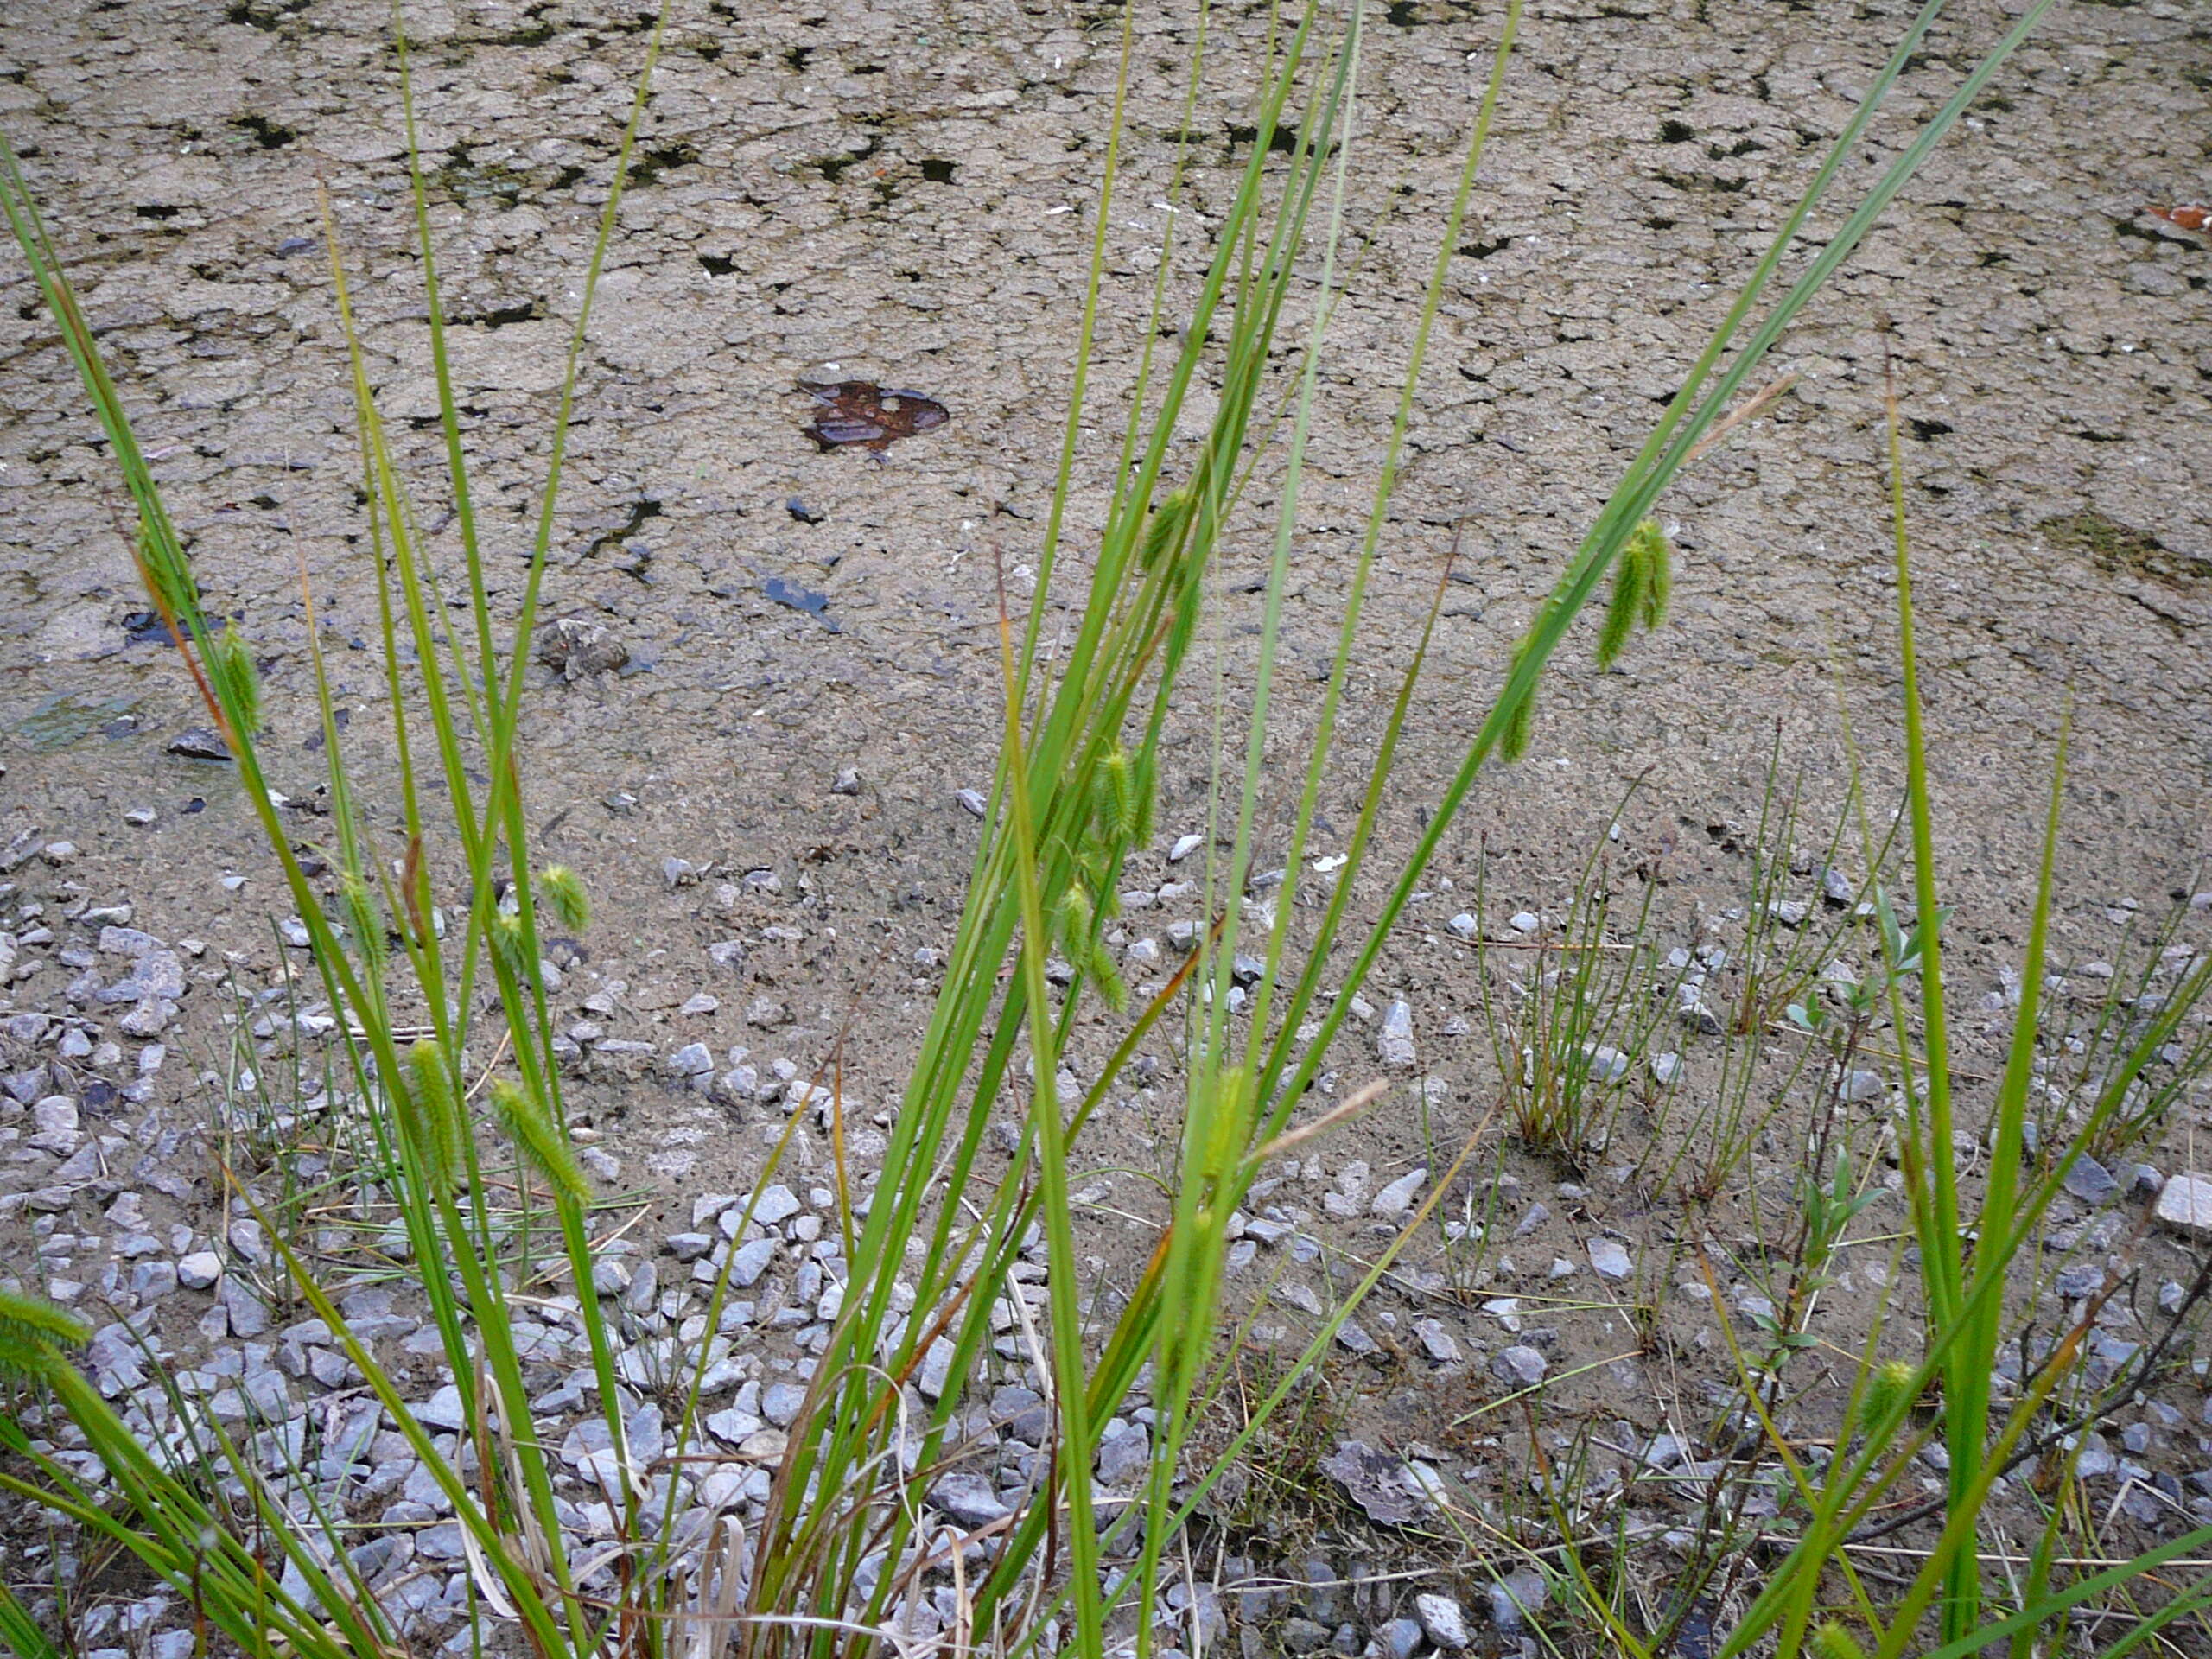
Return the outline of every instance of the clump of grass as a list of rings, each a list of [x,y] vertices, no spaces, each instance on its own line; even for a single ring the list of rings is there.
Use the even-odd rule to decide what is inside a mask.
[[[1652,938],[1656,885],[1645,881],[1636,912],[1615,926],[1615,880],[1602,841],[1583,868],[1556,937],[1531,940],[1527,956],[1485,943],[1477,948],[1484,1018],[1510,1121],[1524,1146],[1558,1156],[1578,1172],[1608,1145],[1624,1106],[1649,1078],[1656,1030],[1667,1010],[1646,993],[1654,978]],[[1477,921],[1484,920],[1486,878],[1478,887]]]
[[[301,1296],[321,1317],[454,1510],[486,1625],[546,1656],[858,1652],[940,1554],[930,1485],[957,1444],[967,1383],[992,1347],[994,1307],[1017,1302],[1030,1316],[1035,1373],[1052,1411],[1052,1455],[964,1580],[965,1615],[1013,1659],[1046,1645],[1098,1656],[1133,1611],[1147,1654],[1168,1552],[1211,1489],[1294,1397],[1343,1321],[1453,1186],[1468,1154],[1446,1172],[1309,1345],[1239,1416],[1241,1427],[1194,1468],[1185,1457],[1233,1374],[1223,1347],[1224,1265],[1230,1221],[1265,1162],[1374,1105],[1382,1085],[1354,1088],[1332,1105],[1312,1097],[1358,996],[1453,820],[1492,764],[1525,747],[1539,680],[1600,588],[1613,595],[1595,650],[1605,664],[1664,619],[1672,557],[1654,519],[1674,477],[1720,425],[1768,351],[2050,5],[2037,0],[1878,175],[1778,299],[1770,284],[1925,37],[1941,0],[1929,0],[1824,160],[1538,610],[1425,823],[1370,915],[1355,915],[1429,639],[1403,667],[1325,895],[1314,889],[1321,804],[1428,346],[1523,13],[1509,0],[1421,301],[1318,707],[1298,712],[1303,749],[1287,764],[1269,748],[1300,487],[1336,299],[1359,110],[1365,11],[1307,5],[1272,20],[1255,99],[1254,140],[1179,330],[1149,328],[1129,401],[1109,513],[1095,544],[1067,547],[1067,510],[1088,421],[1085,397],[1134,53],[1127,13],[1058,486],[1025,618],[1001,595],[998,642],[1003,707],[999,767],[947,971],[888,1137],[881,1173],[852,1198],[849,1281],[776,1474],[765,1521],[748,1535],[728,1515],[680,1541],[673,1523],[682,1484],[631,1457],[614,1342],[596,1297],[587,1218],[593,1195],[567,1140],[537,932],[545,911],[580,926],[582,883],[531,855],[519,757],[524,669],[574,400],[577,356],[644,104],[634,102],[584,286],[520,610],[498,617],[486,594],[401,50],[415,209],[460,558],[435,568],[383,429],[334,257],[333,289],[350,348],[382,652],[398,752],[401,832],[395,841],[346,767],[318,645],[336,897],[326,899],[290,851],[255,739],[264,692],[235,634],[216,636],[186,556],[11,155],[0,166],[0,201],[58,321],[131,493],[143,575],[239,766],[338,1014],[351,1086],[378,1128],[382,1175],[454,1377],[479,1382],[464,1436],[474,1472],[439,1445],[315,1274],[285,1251]],[[44,1344],[25,1338],[54,1405],[86,1438],[104,1475],[16,1444],[37,1477],[0,1483],[101,1534],[189,1599],[197,1617],[249,1649],[368,1659],[400,1633],[353,1571],[334,1524],[297,1525],[251,1458],[225,1439],[211,1463],[228,1471],[263,1530],[248,1532]],[[1959,1518],[1936,1571],[1948,1630],[1972,1630],[1973,1516],[2010,1441],[1985,1447],[1970,1400],[2002,1272],[1975,1258],[1969,1274],[1944,1159],[1949,1143],[1939,957],[1910,636],[1904,645],[1920,933],[1909,934],[1885,910],[1886,986],[1898,1031],[1907,980],[1923,1012],[1929,1080],[1924,1099],[1909,1085],[1908,1179],[1930,1278],[1929,1353],[1910,1388],[1859,1389],[1844,1440],[1893,1451],[1904,1409],[1897,1403],[1941,1374]],[[618,1547],[582,1555],[562,1526],[514,1339],[518,1284],[547,1264],[516,1259],[491,1201],[494,1167],[541,1207],[556,1262],[575,1293],[611,1452]],[[1166,1209],[1149,1261],[1110,1314],[1089,1295],[1072,1149],[1140,1047],[1154,1034],[1179,1037],[1183,1103]],[[1204,707],[1214,804],[1202,878],[1209,921],[1191,958],[1140,1006],[1103,946],[1122,869],[1147,839],[1179,692]],[[1730,1653],[1774,1636],[1787,1654],[1812,1631],[1824,1553],[1859,1515],[1874,1463],[1794,1472],[1808,1511],[1803,1538],[1730,1640]],[[1141,1389],[1154,1410],[1132,1560],[1109,1561],[1091,1482],[1104,1423]],[[1249,693],[1215,648],[1230,598],[1218,591],[1223,546],[1242,529],[1239,504],[1272,498],[1268,571],[1257,601],[1257,656]],[[1606,1020],[1629,1018],[1625,980],[1553,981],[1547,1053],[1580,1053]],[[1528,1120],[1557,1145],[1594,1142],[1592,1103],[1548,1091]],[[1095,1007],[1121,1034],[1089,1084],[1061,1097],[1077,1030]],[[1195,444],[1172,443],[1202,376],[1218,391]],[[995,1122],[1015,1126],[1011,1167],[987,1177],[978,1157]],[[1885,1659],[1936,1592],[1916,1584],[1885,1636]],[[498,1027],[500,1059],[488,1071],[466,1043],[479,1021]],[[427,1011],[429,1033],[403,1046],[402,995]],[[680,1465],[706,1362],[698,1358],[675,1457]],[[1047,648],[1044,619],[1065,606],[1072,638]],[[1312,304],[1302,344],[1286,353],[1287,320]],[[1594,900],[1576,925],[1602,941],[1605,911]],[[1261,963],[1248,1000],[1236,966],[1243,947]],[[1194,46],[1188,98],[1195,101],[1211,48]],[[911,1386],[926,1366],[944,1378],[932,1402]],[[424,803],[435,779],[450,821],[434,825]],[[1624,1618],[1606,1627],[1630,1651],[1649,1653]],[[1154,323],[1164,320],[1171,260],[1163,251]],[[710,1330],[728,1287],[727,1267],[708,1304]],[[457,596],[467,624],[433,620]]]

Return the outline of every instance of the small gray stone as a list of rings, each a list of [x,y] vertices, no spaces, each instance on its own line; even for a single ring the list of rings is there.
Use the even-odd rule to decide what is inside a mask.
[[[2121,1190],[2120,1182],[2100,1160],[2084,1154],[2076,1158],[2064,1175],[2062,1184],[2067,1192],[2085,1203],[2102,1205],[2119,1196]]]
[[[1420,1624],[1415,1619],[1402,1618],[1387,1622],[1376,1630],[1375,1640],[1385,1659],[1412,1659],[1425,1638],[1425,1634]]]
[[[1726,1028],[1720,1018],[1702,998],[1695,986],[1685,985],[1681,988],[1678,1001],[1677,1019],[1685,1028],[1696,1034],[1711,1036],[1721,1034]]]
[[[1438,1363],[1458,1363],[1463,1357],[1456,1339],[1440,1321],[1433,1318],[1416,1321],[1413,1328],[1428,1357]]]
[[[1642,1453],[1643,1462],[1651,1468],[1664,1471],[1685,1465],[1694,1458],[1694,1447],[1681,1438],[1673,1434],[1660,1434],[1652,1439]]]
[[[1526,1616],[1541,1611],[1547,1599],[1548,1587],[1542,1575],[1532,1568],[1519,1568],[1487,1586],[1492,1624],[1502,1632],[1510,1634],[1519,1630]]]
[[[1370,1205],[1371,1213],[1389,1219],[1401,1217],[1410,1210],[1415,1197],[1427,1179],[1429,1171],[1422,1166],[1384,1186],[1376,1192]]]
[[[1050,1414],[1045,1410],[1042,1396],[1033,1389],[1012,1384],[1001,1386],[993,1392],[990,1408],[993,1421],[1003,1427],[1012,1438],[1027,1445],[1041,1446],[1050,1429]]]
[[[208,728],[191,728],[179,734],[166,746],[168,753],[190,759],[227,761],[232,756],[220,735]]]
[[[1098,1478],[1110,1487],[1133,1486],[1149,1469],[1151,1458],[1149,1439],[1144,1427],[1115,1418],[1109,1422],[1100,1440],[1096,1465]]]
[[[148,1304],[159,1300],[176,1288],[179,1276],[175,1267],[165,1261],[140,1261],[132,1265],[131,1290],[142,1304]]]
[[[2094,1264],[2076,1264],[2061,1269],[2056,1276],[2055,1289],[2059,1296],[2069,1300],[2083,1299],[2094,1294],[2103,1287],[2106,1276],[2104,1269]]]
[[[1588,1240],[1586,1249],[1592,1269],[1601,1277],[1617,1281],[1624,1281],[1630,1277],[1633,1268],[1630,1254],[1620,1242],[1600,1235]]]
[[[753,1213],[753,1219],[761,1225],[772,1227],[779,1225],[797,1214],[802,1207],[799,1201],[786,1185],[774,1184],[763,1190]]]
[[[1339,1327],[1336,1334],[1338,1343],[1352,1353],[1364,1357],[1372,1357],[1380,1351],[1378,1344],[1357,1320],[1346,1319]]]
[[[2158,1220],[2183,1235],[2194,1237],[2212,1236],[2212,1179],[2194,1173],[2173,1175],[2160,1191],[2155,1211]]]
[[[203,1250],[184,1255],[177,1263],[178,1281],[188,1289],[207,1290],[215,1285],[223,1274],[221,1259],[213,1251]]]
[[[751,1240],[738,1249],[731,1269],[730,1282],[740,1288],[747,1288],[756,1283],[774,1259],[779,1249],[779,1241],[772,1237]]]
[[[931,1487],[928,1500],[931,1505],[957,1523],[972,1530],[1004,1519],[1011,1513],[989,1481],[976,1474],[954,1471],[941,1478]]]
[[[703,1043],[693,1042],[679,1049],[670,1058],[669,1066],[671,1072],[678,1077],[696,1077],[711,1074],[716,1063],[712,1051]]]
[[[705,1420],[706,1428],[719,1439],[732,1446],[740,1446],[764,1428],[760,1417],[732,1408],[709,1414]]]
[[[270,1316],[267,1306],[244,1278],[227,1274],[217,1288],[216,1298],[228,1317],[231,1333],[243,1339],[261,1336],[269,1328]]]
[[[1548,1367],[1544,1357],[1535,1348],[1523,1344],[1515,1344],[1501,1351],[1491,1361],[1491,1370],[1499,1380],[1516,1389],[1533,1389],[1543,1381]]]
[[[415,1408],[413,1414],[419,1421],[443,1430],[457,1433],[467,1427],[469,1420],[467,1408],[458,1386],[448,1383],[437,1389],[429,1399]]]
[[[916,1386],[925,1396],[932,1400],[940,1399],[950,1381],[951,1365],[957,1351],[955,1344],[944,1337],[935,1338],[926,1351],[916,1378]]]
[[[1338,1482],[1372,1521],[1382,1525],[1405,1526],[1419,1516],[1420,1507],[1402,1480],[1402,1459],[1358,1440],[1345,1440],[1319,1466],[1322,1471]]]
[[[779,1427],[788,1427],[796,1418],[805,1400],[807,1389],[795,1383],[780,1382],[770,1385],[762,1391],[760,1410],[768,1421]]]
[[[1436,1647],[1451,1652],[1470,1647],[1471,1640],[1461,1605],[1450,1597],[1424,1592],[1414,1597],[1414,1612],[1423,1632]]]
[[[1462,941],[1472,941],[1478,931],[1478,924],[1475,916],[1466,912],[1461,912],[1452,917],[1446,923],[1447,930],[1457,938]]]
[[[961,808],[978,818],[982,817],[988,810],[988,798],[981,791],[971,787],[955,791],[955,799]]]
[[[1402,1000],[1393,1000],[1385,1009],[1377,1038],[1378,1054],[1383,1065],[1395,1069],[1405,1070],[1413,1068],[1416,1060],[1412,1013],[1409,1004]]]

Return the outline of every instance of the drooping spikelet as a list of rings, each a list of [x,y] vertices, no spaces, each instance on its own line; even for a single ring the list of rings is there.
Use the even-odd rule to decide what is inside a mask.
[[[543,1107],[505,1079],[493,1082],[491,1091],[493,1110],[504,1130],[525,1160],[557,1192],[581,1205],[589,1203],[589,1188],[572,1146]]]
[[[1179,544],[1195,497],[1187,486],[1169,493],[1156,508],[1147,524],[1139,555],[1139,566],[1147,574],[1152,573],[1165,556]]]
[[[1535,694],[1532,689],[1519,700],[1510,713],[1499,745],[1501,760],[1510,764],[1517,762],[1526,754],[1531,741]]]
[[[1879,1424],[1900,1406],[1912,1385],[1915,1375],[1913,1367],[1903,1360],[1892,1360],[1878,1366],[1868,1377],[1864,1394],[1863,1423],[1869,1426]]]
[[[1107,946],[1103,942],[1091,951],[1087,974],[1103,1000],[1112,1011],[1117,1014],[1126,1011],[1128,999],[1128,988]]]
[[[520,914],[502,908],[494,911],[486,931],[489,942],[510,971],[521,977],[524,972],[524,936]]]
[[[1637,623],[1643,607],[1645,567],[1638,551],[1639,535],[1632,535],[1614,563],[1610,599],[1595,652],[1596,664],[1601,671],[1611,667]]]
[[[1671,595],[1673,549],[1656,521],[1647,518],[1637,524],[1616,561],[1611,596],[1596,651],[1597,665],[1602,670],[1611,667],[1635,630],[1653,631],[1664,621]]]
[[[385,931],[371,889],[365,877],[358,869],[340,869],[337,877],[347,925],[357,948],[365,960],[373,964],[382,962],[385,952]]]
[[[1116,743],[1102,760],[1100,769],[1103,785],[1101,817],[1110,835],[1128,844],[1134,842],[1141,815],[1132,761],[1127,752]]]
[[[209,643],[206,669],[219,699],[241,741],[250,741],[262,727],[262,690],[259,672],[249,646],[234,630],[214,633]]]
[[[589,900],[580,878],[570,867],[556,864],[547,867],[538,876],[539,888],[546,903],[562,925],[575,932],[581,932],[588,926]]]
[[[10,1289],[0,1289],[0,1344],[9,1350],[49,1350],[53,1347],[82,1347],[93,1338],[93,1326],[35,1296],[19,1296]]]
[[[412,1045],[407,1057],[413,1086],[401,1094],[402,1127],[434,1184],[442,1190],[450,1190],[466,1168],[463,1115],[442,1052],[435,1042],[426,1038]]]
[[[1081,881],[1071,882],[1058,903],[1058,938],[1071,962],[1084,962],[1089,958],[1096,922],[1096,911],[1089,892]]]
[[[1630,546],[1640,545],[1645,566],[1639,621],[1645,632],[1654,631],[1664,622],[1671,599],[1674,551],[1671,543],[1656,521],[1646,518],[1638,526]]]
[[[1828,1620],[1813,1632],[1808,1645],[1818,1659],[1866,1659],[1865,1649],[1840,1624]]]

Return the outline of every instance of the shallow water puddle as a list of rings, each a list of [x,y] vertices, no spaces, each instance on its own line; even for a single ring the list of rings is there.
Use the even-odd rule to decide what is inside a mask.
[[[918,392],[898,389],[886,390],[867,380],[829,383],[801,382],[799,389],[811,396],[821,407],[804,431],[824,450],[858,444],[880,455],[893,442],[947,423],[950,415],[944,404]]]
[[[842,626],[827,614],[828,597],[825,594],[785,582],[783,578],[772,576],[762,582],[762,592],[766,597],[779,604],[811,614],[831,633],[842,632]]]
[[[142,610],[128,613],[123,620],[122,626],[127,644],[174,646],[176,642],[168,626],[156,610]],[[207,618],[207,625],[212,632],[220,633],[227,626],[227,619],[216,615]]]
[[[50,753],[80,741],[96,732],[121,724],[137,706],[138,699],[125,697],[95,698],[66,691],[48,698],[12,728],[37,753]],[[110,735],[125,735],[131,728]]]

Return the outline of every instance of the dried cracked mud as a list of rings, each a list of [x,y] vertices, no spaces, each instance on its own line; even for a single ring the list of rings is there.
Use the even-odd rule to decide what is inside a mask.
[[[1119,55],[1119,9],[823,0],[779,8],[678,3],[583,358],[547,613],[613,650],[580,671],[537,670],[523,761],[546,856],[574,866],[598,916],[566,972],[563,1011],[596,1032],[574,1095],[617,1190],[638,1195],[632,1262],[694,1224],[694,1200],[749,1184],[785,1113],[724,1086],[784,1062],[804,1078],[843,1036],[842,1086],[863,1111],[895,1101],[949,941],[978,820],[955,791],[988,786],[996,742],[997,572],[1025,603],[1055,466],[1094,227],[1095,186]],[[2055,950],[2062,968],[2105,961],[2212,881],[2212,241],[2142,212],[2212,186],[2212,29],[2184,3],[2063,5],[1936,154],[1760,376],[1795,382],[1664,503],[1682,557],[1671,623],[1604,675],[1580,649],[1548,681],[1530,759],[1486,776],[1386,957],[1370,996],[1410,1004],[1426,1109],[1403,1090],[1271,1191],[1277,1228],[1239,1281],[1291,1348],[1332,1278],[1376,1245],[1372,1192],[1441,1165],[1497,1106],[1475,951],[1449,924],[1479,881],[1485,933],[1510,945],[1555,934],[1590,849],[1627,884],[1654,878],[1667,945],[1740,940],[1748,853],[1778,755],[1806,860],[1788,895],[1818,906],[1816,863],[1844,800],[1847,707],[1871,798],[1885,812],[1902,776],[1884,458],[1885,353],[1895,354],[1937,796],[1938,849],[1971,996],[2017,960],[2051,757],[2072,718]],[[213,607],[265,664],[275,782],[314,841],[321,777],[301,582],[311,585],[348,715],[346,742],[389,816],[391,762],[342,345],[321,239],[322,188],[354,285],[370,375],[448,543],[388,12],[335,0],[195,5],[18,0],[0,37],[0,125],[24,158]],[[171,652],[133,640],[124,499],[21,262],[0,261],[0,988],[13,1090],[0,1117],[0,1238],[102,1319],[156,1306],[165,1341],[191,1362],[253,1331],[211,1291],[136,1260],[228,1254],[211,1126],[241,1065],[272,1098],[289,1050],[256,1034],[255,998],[304,961],[276,932],[282,891],[228,766],[170,751],[201,716]],[[1412,427],[1326,831],[1340,837],[1454,532],[1465,533],[1386,819],[1402,848],[1427,814],[1535,604],[1719,316],[1910,10],[1681,0],[1533,4],[1464,235]],[[1551,1433],[1709,1429],[1723,1379],[1713,1308],[1674,1282],[1692,1232],[1727,1252],[1771,1229],[1796,1147],[1789,1120],[1694,1227],[1680,1194],[1605,1154],[1567,1168],[1497,1137],[1440,1214],[1491,1225],[1487,1252],[1432,1232],[1362,1318],[1374,1351],[1332,1360],[1316,1466],[1338,1433],[1421,1454],[1478,1505],[1526,1486],[1516,1414],[1465,1414],[1507,1394],[1532,1354]],[[498,605],[517,601],[562,361],[650,19],[640,7],[408,5],[444,297]],[[1332,326],[1287,625],[1294,736],[1310,721],[1421,289],[1502,10],[1407,0],[1376,16],[1361,118],[1351,289]],[[1102,514],[1168,213],[1190,45],[1185,23],[1147,12],[1136,23],[1128,133],[1071,526],[1077,550]],[[1164,1166],[1172,1090],[1133,1092],[1087,1154],[1107,1283],[1127,1283],[1148,1240],[1142,1172]],[[2120,1524],[2156,1536],[2197,1522],[2182,1478],[2212,1461],[2183,1365],[2152,1395]],[[1199,269],[1242,159],[1249,64],[1198,97],[1169,257],[1179,284]],[[817,448],[801,379],[914,388],[951,411],[878,458]],[[1872,133],[1892,156],[2016,8],[1975,0],[1945,19]],[[2155,1341],[2157,1288],[2198,1265],[2187,1242],[2145,1224],[2147,1187],[2056,1218],[2139,1270],[2141,1330]],[[99,912],[181,949],[189,992],[134,1035],[115,1022],[135,1004],[81,1001],[125,966],[100,954]],[[1157,894],[1168,844],[1204,823],[1208,710],[1197,695],[1132,887]],[[1430,1543],[1362,1532],[1314,1474],[1325,1566],[1442,1561],[1478,1602],[1486,1574]],[[1227,684],[1249,679],[1268,502],[1225,554]],[[2211,1163],[2201,1093],[2137,1154],[2164,1174]],[[1834,1330],[1859,1330],[1885,1297],[1878,1270],[1829,1294]],[[1323,1630],[1405,1611],[1406,1584],[1363,1588]],[[762,1330],[753,1381],[788,1373],[804,1325]],[[1131,909],[1131,941],[1195,917],[1195,897]],[[786,1179],[804,1194],[823,1173],[819,1135],[801,1135]],[[1961,1065],[1993,1071],[2002,1026],[1985,1011]],[[1373,1028],[1353,1027],[1338,1071],[1379,1071]],[[703,1044],[710,1087],[669,1076],[677,1052]],[[334,1418],[321,1370],[283,1384]],[[1216,13],[1248,51],[1262,16]]]

